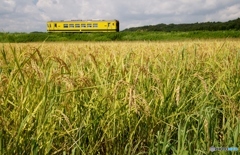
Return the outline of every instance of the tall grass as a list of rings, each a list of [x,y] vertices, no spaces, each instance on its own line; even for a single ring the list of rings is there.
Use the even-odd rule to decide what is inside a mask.
[[[2,44],[0,58],[0,154],[122,154],[130,155],[141,154],[209,154],[210,146],[222,147],[233,146],[238,147],[240,143],[240,106],[240,47],[239,40],[214,40],[212,41],[156,42],[135,42],[81,43]],[[229,152],[218,152],[226,155]]]

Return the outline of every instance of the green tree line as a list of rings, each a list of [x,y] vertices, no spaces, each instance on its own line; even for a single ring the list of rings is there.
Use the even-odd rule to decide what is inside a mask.
[[[124,30],[125,31],[162,31],[166,32],[175,31],[179,31],[183,32],[190,31],[203,31],[201,30],[208,31],[216,31],[235,30],[240,30],[240,18],[236,19],[225,22],[208,22],[200,23],[182,24],[163,24],[163,23],[155,25],[150,25],[138,27],[129,28]]]

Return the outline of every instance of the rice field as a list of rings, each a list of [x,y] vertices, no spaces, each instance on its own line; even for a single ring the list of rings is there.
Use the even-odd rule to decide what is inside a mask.
[[[207,40],[148,42],[84,42],[34,43],[14,44],[2,43],[0,49],[0,154],[50,154],[95,155],[99,154],[110,155],[138,155],[146,154],[150,155],[167,154],[189,155],[196,154],[210,154],[210,146],[221,147],[240,147],[240,40],[227,39],[225,40]],[[239,152],[230,152],[222,151],[217,154],[236,154]]]

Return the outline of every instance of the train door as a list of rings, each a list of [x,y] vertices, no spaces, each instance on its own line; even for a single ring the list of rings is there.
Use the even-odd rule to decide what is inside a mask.
[[[54,23],[53,28],[55,31],[57,28],[57,23]]]
[[[112,23],[108,23],[108,30],[111,30],[112,29],[111,24]]]
[[[116,25],[116,31],[119,32],[119,22],[117,20]]]
[[[51,29],[51,23],[47,23],[47,31],[50,31]]]

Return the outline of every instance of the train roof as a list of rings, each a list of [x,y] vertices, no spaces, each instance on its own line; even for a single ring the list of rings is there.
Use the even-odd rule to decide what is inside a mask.
[[[79,20],[60,20],[56,21],[58,20],[54,21],[52,20],[47,22],[97,22],[104,21],[108,22],[113,21],[117,21],[117,22],[119,21],[115,19],[111,20],[103,20],[97,19],[85,20],[81,20],[77,19]]]

